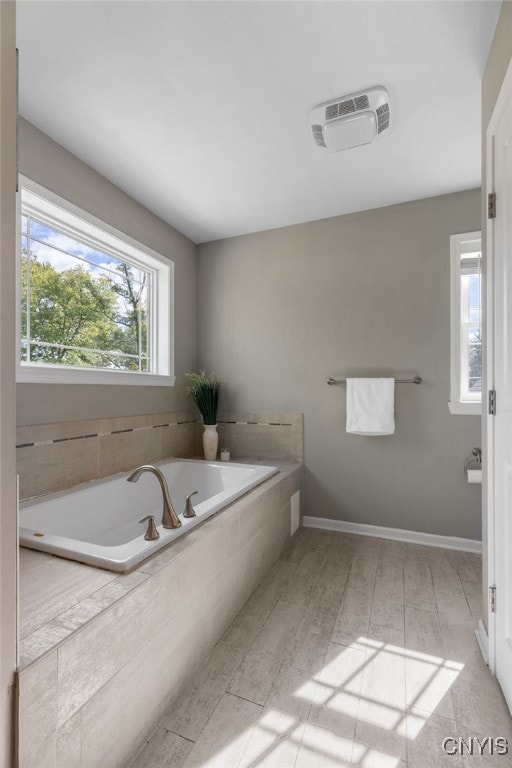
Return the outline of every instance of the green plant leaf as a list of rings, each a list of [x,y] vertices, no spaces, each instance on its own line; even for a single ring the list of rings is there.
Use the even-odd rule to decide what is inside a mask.
[[[190,383],[187,389],[187,393],[192,397],[200,412],[205,425],[216,424],[221,383],[220,379],[213,374],[206,374],[203,370],[198,373],[188,371],[185,375]]]

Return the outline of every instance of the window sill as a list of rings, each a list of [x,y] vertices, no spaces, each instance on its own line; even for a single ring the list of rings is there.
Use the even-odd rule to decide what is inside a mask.
[[[27,365],[18,365],[16,375],[16,383],[69,384],[123,385],[148,386],[174,386],[175,376],[123,371],[88,370],[67,367],[58,367]]]
[[[450,401],[448,404],[449,409],[451,414],[458,415],[471,415],[482,416],[482,401],[474,402],[470,402]]]

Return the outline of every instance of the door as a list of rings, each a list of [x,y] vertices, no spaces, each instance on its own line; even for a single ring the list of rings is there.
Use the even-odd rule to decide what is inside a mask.
[[[496,197],[496,216],[493,229],[494,298],[494,387],[496,391],[496,414],[494,420],[494,532],[496,603],[495,624],[495,670],[509,707],[512,711],[512,98],[502,108],[497,120],[493,138],[493,174]]]
[[[17,554],[15,438],[15,373],[14,369],[15,351],[15,269],[16,235],[15,197],[16,181],[16,50],[15,3],[4,3],[0,2],[0,264],[0,415],[0,680],[0,768],[12,767],[13,743],[13,715],[15,707]]]

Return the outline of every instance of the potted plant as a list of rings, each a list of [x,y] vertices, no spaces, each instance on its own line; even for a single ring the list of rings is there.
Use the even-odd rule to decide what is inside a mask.
[[[187,389],[187,393],[192,397],[200,412],[202,417],[204,426],[203,441],[203,446],[205,459],[210,461],[216,459],[218,446],[217,419],[218,406],[221,382],[214,374],[206,374],[203,370],[198,373],[190,372],[185,374],[189,382]]]

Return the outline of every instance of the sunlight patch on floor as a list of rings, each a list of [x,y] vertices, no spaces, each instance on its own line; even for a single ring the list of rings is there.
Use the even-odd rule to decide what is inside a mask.
[[[293,696],[311,705],[309,721],[305,722],[274,707],[264,708],[262,714],[213,755],[197,763],[197,768],[310,768],[348,768],[353,765],[362,768],[397,768],[405,763],[405,741],[416,738],[435,711],[442,707],[445,697],[464,665],[455,661],[365,637],[360,637],[350,646],[330,645],[325,664],[320,671],[295,690]],[[355,730],[361,729],[361,738]]]

